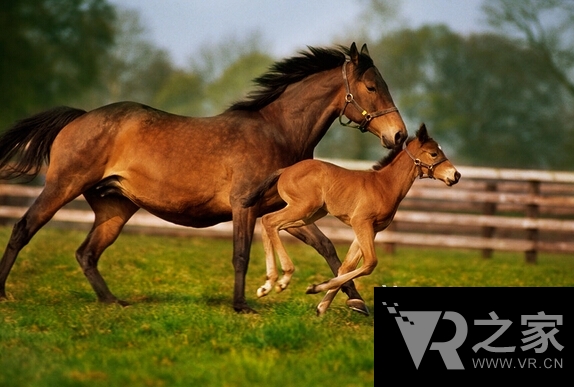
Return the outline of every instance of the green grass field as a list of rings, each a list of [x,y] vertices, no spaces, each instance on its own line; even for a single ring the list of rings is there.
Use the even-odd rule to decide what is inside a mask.
[[[231,308],[233,278],[231,241],[196,238],[146,236],[124,234],[103,255],[99,268],[116,296],[134,303],[129,307],[99,304],[73,256],[86,233],[44,228],[20,254],[7,283],[8,301],[0,302],[0,386],[123,386],[373,386],[375,368],[382,370],[374,361],[373,316],[362,316],[345,308],[345,294],[339,294],[324,317],[315,317],[315,307],[323,295],[305,295],[307,285],[331,278],[327,265],[313,249],[300,243],[286,245],[297,268],[292,283],[286,291],[257,300],[255,293],[266,277],[262,245],[254,243],[246,288],[249,304],[260,312],[255,315],[238,315]],[[540,255],[537,265],[526,264],[522,254],[495,253],[493,259],[483,260],[478,251],[432,250],[399,248],[394,256],[386,256],[379,250],[379,264],[371,276],[358,279],[355,284],[373,311],[373,286],[574,286],[574,257],[562,255]],[[11,228],[0,226],[0,243],[2,250],[7,242]],[[344,256],[347,246],[340,246],[340,255]]]

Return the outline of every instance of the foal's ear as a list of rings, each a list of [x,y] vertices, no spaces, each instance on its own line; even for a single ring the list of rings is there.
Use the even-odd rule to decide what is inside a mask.
[[[368,56],[366,57],[370,57],[370,56],[366,43],[364,44],[363,45],[361,49],[361,54]]]
[[[350,56],[354,64],[357,64],[358,62],[359,57],[359,53],[355,42],[354,41],[351,45],[350,50]]]
[[[416,133],[416,135],[418,139],[421,143],[425,143],[428,139],[429,141],[429,137],[426,126],[423,122],[420,127]]]

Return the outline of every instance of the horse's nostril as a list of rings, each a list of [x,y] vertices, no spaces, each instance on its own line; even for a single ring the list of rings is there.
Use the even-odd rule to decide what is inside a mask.
[[[461,178],[461,174],[457,171],[455,174],[455,180],[457,183],[460,179]]]

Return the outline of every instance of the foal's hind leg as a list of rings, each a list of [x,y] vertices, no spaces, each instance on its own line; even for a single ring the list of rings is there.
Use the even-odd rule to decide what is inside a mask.
[[[283,276],[277,283],[276,290],[280,292],[286,288],[289,284],[294,271],[294,266],[279,236],[279,231],[284,229],[301,227],[313,222],[325,215],[325,212],[320,210],[320,206],[315,206],[311,205],[294,206],[288,205],[282,209],[272,213],[265,215],[261,218],[261,225],[268,238],[272,250],[276,251],[280,261],[283,272]]]
[[[297,228],[290,228],[285,230],[302,241],[316,249],[318,253],[324,257],[335,276],[338,275],[341,263],[334,246],[328,237],[324,235],[320,229],[314,223],[309,225]],[[357,290],[353,281],[349,281],[340,288],[349,296],[346,304],[350,309],[368,316],[369,310],[360,294]]]
[[[112,294],[97,267],[98,261],[103,251],[115,241],[126,223],[130,218],[139,208],[126,198],[119,196],[110,196],[100,197],[98,193],[94,191],[90,191],[84,194],[95,214],[95,221],[91,230],[85,240],[76,251],[76,258],[82,269],[84,274],[95,292],[99,301],[106,303],[117,303],[123,306],[130,305],[127,302],[120,300]]]
[[[264,227],[261,227],[261,234],[266,260],[266,280],[265,284],[258,288],[257,292],[257,296],[260,297],[267,296],[275,285],[275,284],[278,277],[274,251],[272,244]]]

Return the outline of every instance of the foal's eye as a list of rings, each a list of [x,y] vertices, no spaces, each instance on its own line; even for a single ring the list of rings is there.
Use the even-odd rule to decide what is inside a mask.
[[[375,92],[376,90],[376,88],[372,86],[367,86],[367,90],[370,92]]]
[[[436,158],[438,154],[436,152],[432,152],[431,155],[431,157],[435,158],[435,156]]]

